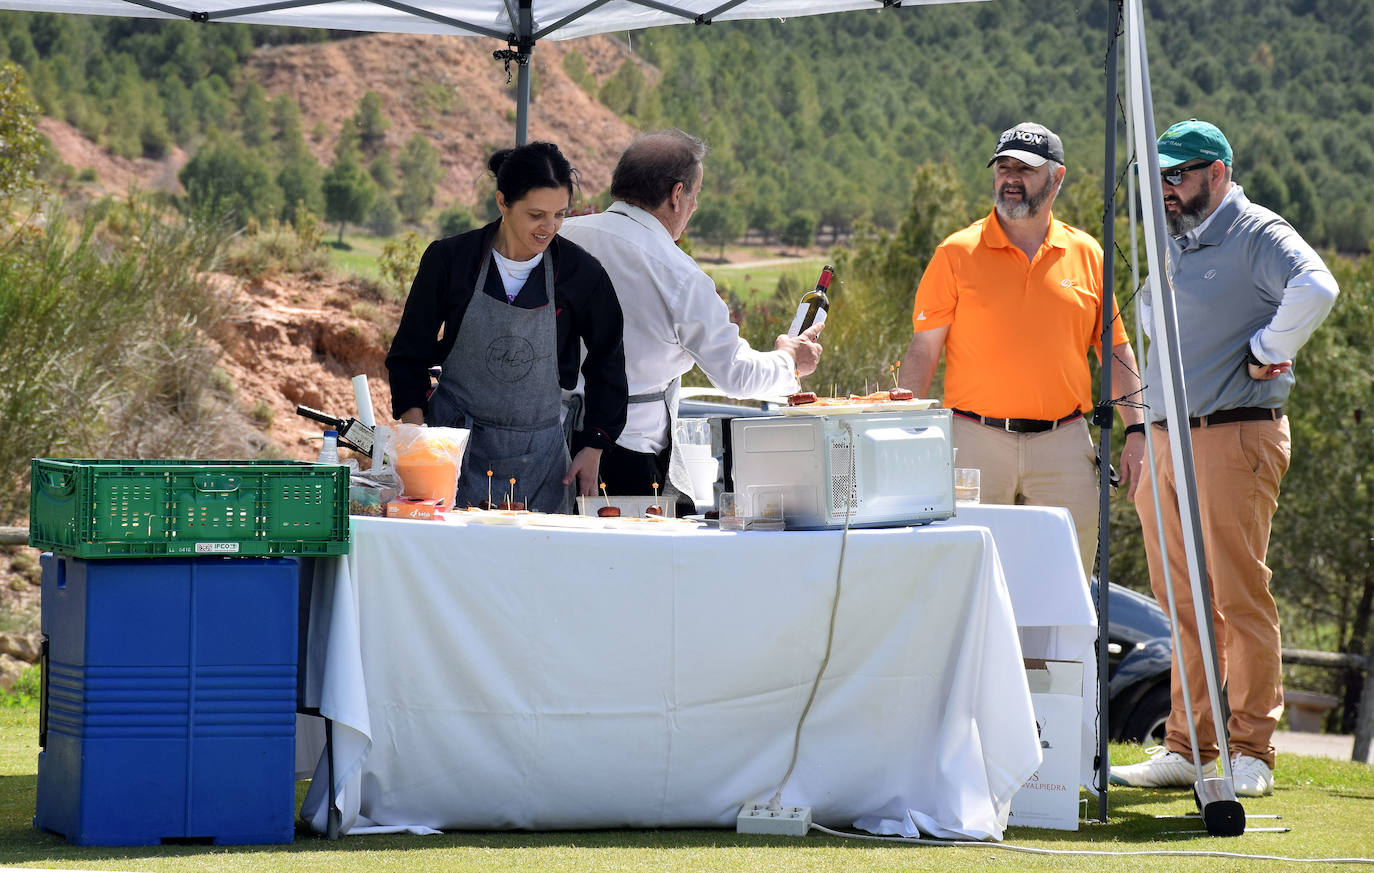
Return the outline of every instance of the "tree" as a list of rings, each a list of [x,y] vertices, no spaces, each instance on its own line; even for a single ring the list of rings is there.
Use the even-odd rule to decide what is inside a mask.
[[[23,86],[23,71],[13,63],[0,64],[0,141],[4,146],[0,151],[0,198],[8,199],[32,185],[43,147],[41,137],[35,127],[39,109]]]
[[[301,207],[316,215],[324,212],[325,206],[322,184],[323,171],[318,162],[308,150],[303,149],[286,158],[277,176],[277,184],[282,191],[284,205],[280,217],[285,221],[294,221]]]
[[[273,135],[276,140],[284,144],[289,143],[304,142],[302,120],[299,104],[290,96],[283,94],[273,99],[270,106]]]
[[[791,214],[784,223],[779,233],[779,240],[783,245],[800,248],[811,245],[814,239],[817,222],[817,218],[815,214],[808,211],[796,211]]]
[[[618,115],[639,115],[641,108],[641,101],[644,95],[646,80],[637,63],[631,59],[626,59],[612,76],[607,79],[600,89],[599,94],[600,101]]]
[[[391,124],[384,113],[381,95],[369,89],[361,98],[353,118],[360,141],[360,146],[364,153],[370,155],[375,153],[385,141],[385,135]]]
[[[1286,639],[1294,634],[1303,646],[1367,656],[1374,637],[1374,546],[1370,539],[1370,520],[1374,515],[1374,410],[1370,403],[1370,373],[1374,366],[1374,349],[1367,338],[1374,329],[1374,255],[1366,255],[1357,263],[1339,257],[1327,260],[1342,291],[1333,310],[1294,359],[1297,382],[1285,410],[1289,417],[1293,446],[1292,459],[1274,520],[1268,562],[1273,572],[1273,588],[1280,604]],[[1318,680],[1333,683],[1326,690],[1342,692],[1346,701],[1344,730],[1353,729],[1354,703],[1362,677],[1353,672],[1347,675],[1324,675]]]
[[[439,213],[438,226],[440,236],[445,238],[467,232],[479,226],[478,220],[470,209],[460,204],[456,204]]]
[[[397,162],[401,175],[400,190],[397,196],[397,204],[403,217],[408,221],[420,222],[432,203],[437,190],[437,183],[442,177],[443,171],[439,161],[439,152],[423,134],[416,132],[406,143]]]
[[[264,90],[255,82],[250,81],[245,85],[239,102],[240,124],[240,134],[245,144],[253,148],[257,148],[266,145],[271,135],[271,115]]]
[[[179,178],[186,190],[189,204],[193,212],[226,217],[237,226],[243,226],[250,218],[265,219],[275,216],[281,207],[282,194],[264,163],[256,154],[232,139],[222,138],[202,147],[181,170]]]
[[[338,243],[342,246],[344,229],[347,222],[360,223],[365,220],[376,194],[376,188],[352,153],[345,152],[332,166],[322,181],[326,220],[339,223]]]
[[[368,167],[369,174],[378,187],[379,191],[388,194],[396,189],[397,183],[397,178],[395,166],[388,151],[382,149],[371,162]]]
[[[591,73],[588,68],[585,56],[574,48],[568,51],[563,57],[563,69],[570,79],[589,94],[595,96],[597,88],[595,77]]]
[[[380,190],[369,210],[365,224],[368,230],[375,235],[381,237],[392,237],[400,230],[400,214],[393,197]]]
[[[929,163],[918,167],[912,179],[909,206],[896,233],[888,243],[881,262],[881,277],[890,288],[911,290],[916,287],[934,250],[944,238],[967,223],[969,218],[963,188],[949,166]]]
[[[720,259],[723,263],[725,259],[724,251],[725,245],[737,239],[747,231],[747,218],[743,210],[732,199],[716,198],[701,205],[692,219],[692,226],[694,235],[709,243],[720,246]]]
[[[769,241],[782,223],[783,215],[781,204],[781,188],[771,177],[764,177],[754,186],[748,216],[749,226],[763,234],[764,240]]]

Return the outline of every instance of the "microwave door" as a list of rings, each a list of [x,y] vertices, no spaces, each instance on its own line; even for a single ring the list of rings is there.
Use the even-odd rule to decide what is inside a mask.
[[[857,491],[867,516],[875,520],[925,520],[946,504],[945,495],[951,491],[948,440],[943,430],[933,426],[893,426],[870,427],[857,435],[856,469]]]

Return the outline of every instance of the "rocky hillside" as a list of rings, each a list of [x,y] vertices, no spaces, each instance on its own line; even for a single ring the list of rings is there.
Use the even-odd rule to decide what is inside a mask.
[[[475,184],[491,151],[514,143],[515,90],[507,84],[503,65],[492,58],[493,40],[471,38],[394,34],[376,34],[324,43],[271,46],[256,51],[243,74],[261,84],[271,98],[286,93],[298,102],[308,143],[321,164],[328,167],[343,120],[352,115],[366,90],[378,92],[390,123],[385,145],[395,154],[416,131],[423,133],[440,152],[443,171],[436,204],[473,204],[480,193]],[[538,45],[533,62],[535,99],[530,109],[530,138],[556,141],[581,173],[584,192],[591,196],[607,188],[615,159],[636,131],[572,81],[563,70],[563,57],[574,49],[585,58],[588,72],[601,83],[627,62],[641,63],[623,44],[605,36]],[[134,183],[145,190],[177,191],[177,173],[189,157],[177,148],[162,160],[130,160],[110,155],[64,122],[46,118],[39,124],[62,160],[79,170],[94,171],[96,191],[120,196]],[[655,80],[658,72],[644,65],[645,76]]]
[[[386,301],[355,282],[284,274],[251,282],[222,277],[236,299],[230,342],[224,344],[220,365],[235,386],[240,408],[261,428],[278,456],[300,460],[313,460],[318,452],[321,426],[294,413],[298,403],[341,417],[356,416],[351,377],[366,374],[377,421],[390,424],[390,398],[384,362],[391,335],[400,319],[401,303]]]

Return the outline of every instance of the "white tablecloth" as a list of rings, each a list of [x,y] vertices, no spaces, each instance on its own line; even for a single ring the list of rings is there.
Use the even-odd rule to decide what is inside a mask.
[[[787,769],[797,722],[824,652],[841,544],[839,532],[750,533],[546,530],[354,518],[352,555],[317,563],[308,646],[306,698],[335,722],[335,786],[346,832],[375,825],[457,829],[733,826],[741,804],[769,799]],[[985,528],[946,524],[927,528],[850,531],[830,663],[802,733],[799,762],[782,796],[783,804],[811,806],[816,822],[892,833],[1001,838],[1012,794],[1041,760],[1012,611],[993,540]],[[302,814],[324,829],[323,761]]]
[[[1088,582],[1083,572],[1072,517],[1065,507],[983,505],[957,506],[958,517],[950,522],[985,526],[992,532],[1002,563],[1025,657],[1080,661],[1083,665],[1083,717],[1080,777],[1084,786],[1093,786],[1095,771],[1092,763],[1097,749],[1097,712],[1096,609]]]

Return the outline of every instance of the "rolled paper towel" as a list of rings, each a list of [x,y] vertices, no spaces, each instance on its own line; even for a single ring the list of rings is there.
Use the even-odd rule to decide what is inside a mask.
[[[358,411],[357,420],[368,427],[374,427],[376,423],[371,399],[368,387],[368,380],[366,374],[360,374],[352,377],[352,382],[356,406]]]

